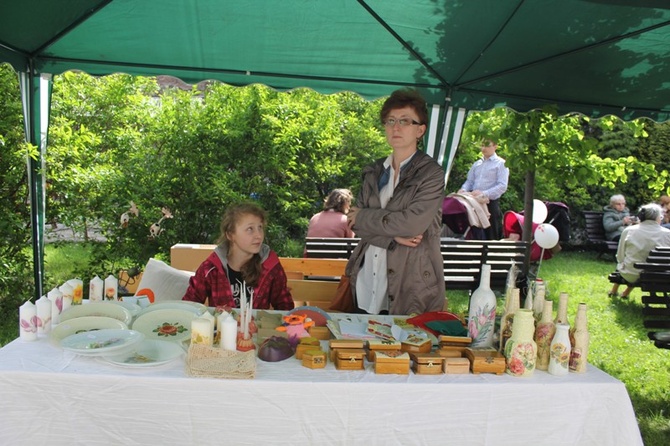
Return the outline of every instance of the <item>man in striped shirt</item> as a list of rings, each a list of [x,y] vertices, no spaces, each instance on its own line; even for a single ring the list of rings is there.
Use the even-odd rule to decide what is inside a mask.
[[[483,157],[475,162],[468,172],[466,179],[458,193],[469,192],[481,201],[487,202],[488,209],[490,213],[490,220],[491,226],[485,230],[474,231],[475,235],[479,232],[479,238],[494,240],[502,239],[502,213],[500,209],[499,200],[508,187],[509,170],[505,165],[505,160],[496,154],[497,143],[488,139],[483,141],[481,148]]]

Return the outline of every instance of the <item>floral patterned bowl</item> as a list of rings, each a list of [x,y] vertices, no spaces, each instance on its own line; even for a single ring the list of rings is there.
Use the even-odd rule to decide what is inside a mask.
[[[198,316],[191,311],[175,309],[163,309],[149,312],[138,316],[132,325],[132,329],[143,333],[147,339],[155,339],[175,342],[180,343],[191,338],[191,321]]]

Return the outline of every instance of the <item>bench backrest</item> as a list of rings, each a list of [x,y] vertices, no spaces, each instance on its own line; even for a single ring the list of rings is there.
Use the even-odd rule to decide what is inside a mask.
[[[590,243],[612,251],[616,251],[618,243],[614,241],[609,241],[606,239],[606,235],[603,223],[603,219],[604,211],[582,211],[585,219],[585,227],[587,238]]]
[[[443,257],[446,289],[469,290],[477,289],[480,279],[481,265],[485,262],[492,266],[491,279],[491,287],[495,290],[505,290],[507,274],[515,263],[521,271],[526,256],[528,243],[520,241],[466,240],[450,238],[441,238],[441,250]],[[356,238],[306,238],[306,258],[317,258],[348,259],[360,239]]]
[[[652,330],[649,334],[650,338],[653,338],[653,332],[660,330],[666,330],[670,329],[670,258],[667,248],[657,248],[652,250],[647,258],[646,262],[635,263],[635,267],[641,270],[639,283],[643,294],[642,299],[644,324],[645,328]]]

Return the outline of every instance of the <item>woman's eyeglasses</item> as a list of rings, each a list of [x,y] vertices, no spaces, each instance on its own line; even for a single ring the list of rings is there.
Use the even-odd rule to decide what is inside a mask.
[[[412,125],[422,125],[421,123],[416,121],[412,119],[403,118],[399,119],[391,118],[387,118],[387,119],[383,121],[384,126],[389,127],[393,127],[397,124],[401,126],[402,127],[406,127]]]

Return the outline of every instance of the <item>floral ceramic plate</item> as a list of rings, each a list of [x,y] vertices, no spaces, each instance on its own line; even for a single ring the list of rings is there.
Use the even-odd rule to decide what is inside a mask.
[[[154,303],[141,310],[137,315],[138,318],[148,313],[161,310],[179,310],[191,312],[197,317],[205,313],[209,309],[204,305],[196,302],[186,301],[168,301],[164,302]]]
[[[76,318],[70,319],[60,323],[51,330],[50,336],[53,341],[59,345],[61,340],[71,335],[89,331],[92,331],[104,329],[128,329],[128,326],[123,322],[113,318],[101,316],[83,316]]]
[[[129,310],[122,306],[111,302],[89,302],[91,303],[73,306],[61,313],[60,318],[61,323],[68,320],[84,316],[95,316],[110,317],[121,321],[128,325],[132,322],[132,315]]]
[[[129,350],[136,344],[145,339],[143,334],[133,330],[113,329],[100,329],[102,330],[90,331],[71,335],[61,340],[61,347],[65,350],[70,351],[77,354],[89,356],[100,356],[109,354],[113,352],[118,353],[122,351]]]
[[[152,367],[165,364],[178,358],[184,354],[184,349],[177,343],[167,341],[150,339],[146,339],[134,346],[132,350],[122,353],[102,357],[102,359],[107,362],[121,367],[138,368]]]
[[[191,321],[198,317],[194,312],[180,309],[161,309],[138,315],[132,326],[132,329],[141,332],[149,339],[164,340],[179,343],[189,339],[191,335]]]

